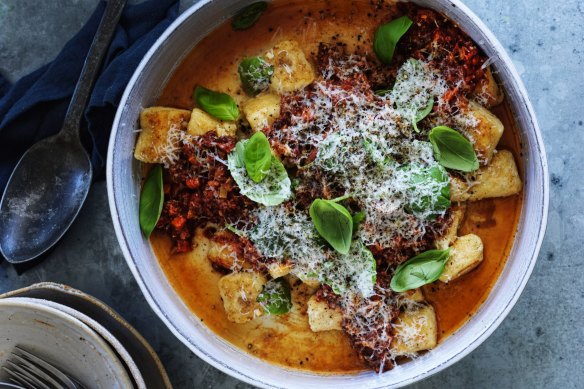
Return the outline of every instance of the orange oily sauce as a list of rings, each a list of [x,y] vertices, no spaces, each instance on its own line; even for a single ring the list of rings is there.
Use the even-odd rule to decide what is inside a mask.
[[[195,86],[201,84],[208,88],[230,93],[240,105],[248,98],[241,89],[237,68],[241,58],[262,54],[280,41],[290,39],[298,41],[308,57],[316,53],[319,42],[341,41],[347,43],[349,51],[370,51],[372,36],[375,28],[381,23],[391,19],[392,9],[388,7],[376,12],[368,1],[336,3],[331,9],[331,2],[292,1],[272,4],[253,28],[243,31],[233,31],[229,23],[224,23],[200,42],[184,60],[170,79],[158,101],[158,105],[188,109],[193,107],[192,95]],[[206,256],[209,242],[199,233],[195,240],[195,249],[190,253],[177,255],[171,254],[171,242],[164,234],[156,232],[151,239],[152,246],[169,281],[191,311],[217,335],[239,348],[265,361],[290,368],[322,373],[349,373],[368,369],[351,347],[345,335],[340,330],[315,333],[310,330],[306,311],[306,300],[313,291],[303,284],[297,285],[292,290],[294,308],[290,313],[282,316],[264,316],[244,324],[236,324],[228,321],[219,295],[218,282],[222,275],[213,270]],[[522,199],[520,195],[506,198],[487,200],[468,204],[467,213],[458,235],[473,233],[481,237],[484,244],[484,259],[480,266],[468,274],[448,284],[437,282],[424,288],[425,297],[434,307],[438,316],[439,340],[443,340],[458,329],[478,308],[488,295],[503,267],[514,240],[514,235],[520,214]],[[492,110],[502,121],[506,129],[498,148],[512,150],[519,164],[519,144],[511,114],[505,103]]]
[[[169,280],[182,299],[198,318],[214,332],[237,347],[257,357],[270,362],[288,367],[326,373],[336,373],[360,371],[366,368],[350,345],[343,333],[339,331],[332,331],[315,333],[311,331],[308,322],[306,300],[315,291],[304,284],[291,280],[293,307],[287,315],[267,315],[243,324],[232,323],[227,318],[219,292],[218,283],[222,275],[212,269],[211,262],[207,260],[208,242],[199,229],[195,238],[195,249],[189,253],[172,256],[170,239],[162,233],[156,233],[150,241],[163,269]]]

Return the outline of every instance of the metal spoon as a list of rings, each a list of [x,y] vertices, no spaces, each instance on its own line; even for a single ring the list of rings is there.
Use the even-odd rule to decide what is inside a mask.
[[[10,263],[21,263],[34,259],[52,247],[64,234],[73,222],[85,200],[91,184],[92,174],[91,160],[80,142],[79,129],[83,113],[99,69],[121,15],[126,0],[109,0],[86,59],[79,79],[73,94],[61,131],[56,135],[43,140],[32,146],[21,158],[9,179],[0,203],[0,252]]]

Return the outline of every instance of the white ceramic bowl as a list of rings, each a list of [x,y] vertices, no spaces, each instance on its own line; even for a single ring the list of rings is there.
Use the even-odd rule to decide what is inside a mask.
[[[133,382],[133,387],[139,389],[146,389],[146,384],[142,376],[138,367],[124,346],[104,327],[101,324],[80,312],[70,307],[49,300],[26,297],[11,297],[10,301],[27,302],[43,305],[47,307],[56,309],[78,320],[86,325],[105,341],[113,350],[116,353]]]
[[[170,75],[196,44],[215,27],[251,1],[202,0],[186,11],[170,26],[149,51],[137,69],[122,98],[113,127],[108,156],[107,172],[109,201],[114,224],[123,253],[145,296],[152,308],[177,337],[202,359],[230,375],[260,387],[319,388],[325,387],[346,388],[371,388],[406,385],[427,377],[451,365],[472,351],[492,333],[513,307],[525,285],[535,264],[545,230],[547,220],[549,189],[546,157],[538,125],[526,91],[510,59],[501,45],[484,24],[459,0],[416,0],[418,4],[440,11],[459,24],[463,30],[471,36],[491,59],[500,80],[504,85],[508,101],[518,124],[521,139],[524,170],[524,203],[514,245],[504,269],[487,300],[464,326],[435,349],[414,361],[381,375],[369,372],[356,375],[324,376],[287,370],[268,364],[233,347],[206,328],[191,312],[176,294],[159,266],[147,240],[142,237],[138,221],[138,202],[140,186],[140,164],[132,158],[140,108],[153,105]]]
[[[47,360],[72,375],[88,387],[99,389],[124,389],[133,387],[132,382],[124,366],[116,354],[104,340],[88,326],[79,320],[60,310],[44,305],[33,299],[17,298],[0,299],[0,326],[2,330],[0,340],[0,366],[4,366],[15,346],[21,346],[26,350]],[[0,372],[0,381],[7,381],[6,372]]]
[[[0,299],[14,297],[25,297],[44,300],[64,305],[82,315],[78,318],[87,324],[92,320],[104,328],[127,352],[131,361],[125,363],[130,366],[133,362],[140,372],[133,371],[134,382],[141,381],[136,375],[140,375],[150,388],[162,388],[171,389],[172,386],[162,363],[149,343],[144,339],[142,335],[111,308],[96,298],[68,286],[49,282],[43,282],[0,295]],[[117,350],[120,345],[111,344]],[[82,317],[88,317],[84,321]]]

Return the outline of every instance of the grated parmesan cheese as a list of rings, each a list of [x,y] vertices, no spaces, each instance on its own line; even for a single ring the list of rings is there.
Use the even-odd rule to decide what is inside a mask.
[[[290,260],[293,265],[291,273],[302,280],[316,280],[329,285],[339,294],[343,293],[348,290],[354,290],[365,296],[371,296],[376,276],[374,260],[371,254],[360,241],[353,242],[350,253],[346,255],[339,254],[330,249],[320,238],[312,222],[306,213],[287,206],[283,205],[276,207],[262,207],[255,213],[259,223],[250,231],[248,236],[255,246],[264,256],[281,260],[285,258]]]
[[[365,212],[366,220],[359,232],[359,237],[368,245],[377,244],[391,249],[397,236],[412,242],[420,241],[426,232],[425,224],[439,216],[432,208],[411,213],[409,205],[427,197],[432,203],[440,190],[434,180],[412,186],[412,177],[438,165],[433,156],[431,145],[427,142],[416,140],[412,131],[412,121],[418,111],[427,105],[428,99],[433,98],[442,104],[442,96],[447,90],[445,81],[425,63],[410,59],[400,68],[396,84],[389,96],[373,98],[364,91],[347,90],[341,85],[320,80],[315,83],[314,94],[303,93],[304,103],[314,108],[309,115],[293,119],[294,125],[286,128],[307,144],[318,146],[316,159],[309,169],[319,169],[327,174],[328,181],[344,189],[346,194],[354,198]],[[357,71],[355,58],[350,57],[342,67],[344,77]],[[331,63],[324,73],[324,78],[331,77],[334,67]],[[312,125],[318,129],[316,134],[307,130]]]
[[[392,90],[387,96],[396,106],[398,111],[406,120],[413,121],[419,111],[423,110],[427,106],[428,102],[431,98],[438,98],[438,105],[445,104],[443,97],[447,90],[446,83],[427,63],[413,59],[409,59],[402,65],[397,74],[396,82]]]
[[[374,245],[392,249],[397,242],[405,240],[414,245],[425,237],[428,224],[447,210],[421,206],[422,201],[434,205],[448,181],[414,180],[432,169],[442,169],[435,160],[430,143],[417,140],[412,130],[413,113],[426,105],[430,97],[439,102],[446,91],[445,82],[427,64],[412,60],[406,62],[400,70],[394,91],[387,97],[377,97],[365,88],[348,88],[338,80],[361,73],[358,57],[349,56],[338,71],[331,59],[320,78],[309,88],[295,93],[293,103],[301,110],[292,110],[291,124],[284,131],[302,145],[317,147],[316,159],[304,171],[299,185],[311,185],[313,173],[324,172],[327,183],[343,189],[365,213],[365,219],[356,234],[355,247],[348,256],[342,256],[331,250],[319,237],[306,212],[297,209],[293,202],[278,207],[260,208],[255,215],[258,224],[250,231],[249,238],[264,256],[281,260],[288,259],[293,263],[292,274],[304,280],[316,280],[329,285],[339,294],[349,292],[368,297],[373,294],[372,267],[359,248]],[[276,132],[275,136],[284,138],[283,132]]]
[[[163,145],[155,145],[154,148],[155,152],[161,159],[163,166],[167,169],[178,161],[181,142],[186,140],[189,135],[179,127],[173,124],[167,133],[166,140]]]

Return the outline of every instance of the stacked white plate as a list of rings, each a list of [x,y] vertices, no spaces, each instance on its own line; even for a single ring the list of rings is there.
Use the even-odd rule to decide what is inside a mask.
[[[157,355],[143,337],[114,311],[102,302],[73,288],[53,283],[41,283],[22,289],[0,295],[0,366],[4,365],[15,346],[19,346],[51,362],[76,378],[88,387],[109,389],[120,388],[172,388],[167,375]],[[7,373],[0,371],[0,381],[8,381]]]

